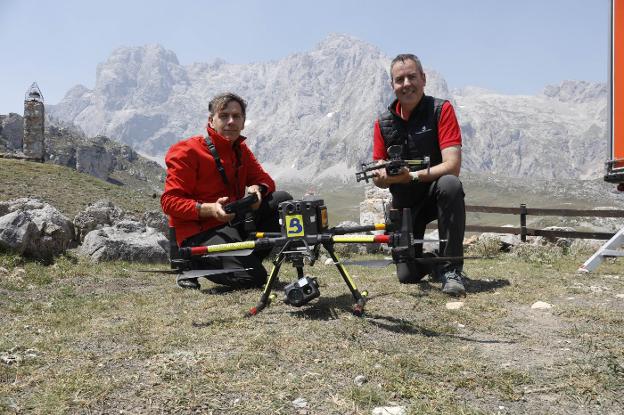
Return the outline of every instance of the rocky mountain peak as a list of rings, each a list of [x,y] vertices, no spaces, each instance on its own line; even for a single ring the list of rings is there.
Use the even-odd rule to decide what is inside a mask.
[[[105,66],[115,66],[119,63],[128,64],[133,63],[139,66],[146,64],[155,64],[159,65],[168,63],[176,65],[180,65],[176,55],[173,51],[165,49],[164,47],[158,44],[148,44],[143,46],[127,47],[124,46],[116,48],[102,65]]]
[[[116,49],[104,63],[98,65],[96,73],[96,84],[95,93],[104,99],[104,107],[111,111],[138,106],[150,106],[160,103],[168,98],[174,85],[186,82],[185,70],[179,65],[177,57],[174,52],[165,49],[159,45],[148,45],[140,47],[124,47]]]
[[[562,102],[584,103],[598,100],[603,101],[608,93],[608,87],[606,83],[592,83],[585,81],[577,81],[567,80],[558,85],[549,85],[544,88],[543,93],[547,97],[555,99]]]
[[[346,34],[334,33],[330,33],[327,37],[317,44],[316,48],[310,53],[321,52],[327,54],[331,53],[337,55],[345,54],[362,53],[369,54],[376,58],[383,56],[383,55],[379,48],[357,38]]]
[[[374,46],[348,35],[331,33],[310,51],[295,54],[276,61],[233,65],[220,60],[181,66],[174,53],[158,45],[118,49],[103,63],[98,66],[96,85],[92,91],[82,87],[73,88],[59,104],[47,108],[55,117],[78,124],[88,136],[103,135],[114,138],[145,154],[161,158],[173,143],[190,136],[203,133],[207,115],[207,103],[212,96],[223,91],[234,91],[250,102],[245,133],[250,138],[247,142],[271,173],[279,179],[336,177],[351,178],[358,163],[371,157],[373,122],[394,98],[388,72],[390,59]],[[568,177],[589,178],[601,175],[606,151],[606,85],[581,81],[564,81],[560,85],[546,87],[543,94],[532,96],[511,96],[475,88],[466,88],[451,92],[443,76],[424,63],[427,76],[426,94],[448,99],[455,105],[464,138],[464,170],[514,176]],[[559,154],[556,158],[547,158],[547,154]]]

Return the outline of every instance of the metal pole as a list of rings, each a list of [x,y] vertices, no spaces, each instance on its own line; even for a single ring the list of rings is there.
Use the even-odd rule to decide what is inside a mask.
[[[521,234],[520,234],[522,242],[526,242],[527,230],[526,225],[526,221],[527,211],[526,204],[520,204],[520,220]]]

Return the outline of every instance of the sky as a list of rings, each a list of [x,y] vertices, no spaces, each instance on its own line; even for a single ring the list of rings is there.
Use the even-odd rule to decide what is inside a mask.
[[[57,104],[69,89],[78,84],[94,88],[97,64],[105,61],[114,49],[123,46],[138,46],[157,43],[174,52],[182,65],[221,58],[230,63],[246,63],[278,60],[292,54],[309,51],[331,33],[347,34],[374,45],[391,58],[400,53],[416,53],[426,68],[436,70],[445,78],[450,88],[476,86],[507,94],[537,94],[546,86],[568,80],[606,82],[608,76],[610,0],[391,0],[314,0],[308,1],[286,0],[175,0],[109,0],[98,2],[79,0],[0,0],[0,114],[22,111],[25,92],[34,80],[38,83],[47,104]]]

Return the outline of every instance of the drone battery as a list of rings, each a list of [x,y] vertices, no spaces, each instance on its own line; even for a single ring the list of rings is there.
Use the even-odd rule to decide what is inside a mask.
[[[296,200],[286,201],[279,204],[278,208],[281,226],[283,235],[289,238],[299,238],[308,235],[314,235],[322,233],[328,229],[328,222],[327,209],[324,203],[323,199],[313,198],[306,198],[303,200]]]

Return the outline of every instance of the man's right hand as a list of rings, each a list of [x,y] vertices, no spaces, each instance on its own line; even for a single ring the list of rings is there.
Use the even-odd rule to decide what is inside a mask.
[[[224,210],[224,204],[228,201],[228,197],[220,197],[216,202],[212,203],[202,203],[199,210],[199,217],[203,219],[210,218],[214,218],[222,222],[228,222],[234,219],[235,214],[227,214]]]
[[[381,168],[373,172],[374,176],[373,181],[376,186],[382,188],[386,188],[393,184],[401,183],[405,184],[411,182],[412,178],[409,173],[410,173],[408,167],[403,167],[398,175],[389,176],[385,168]]]

